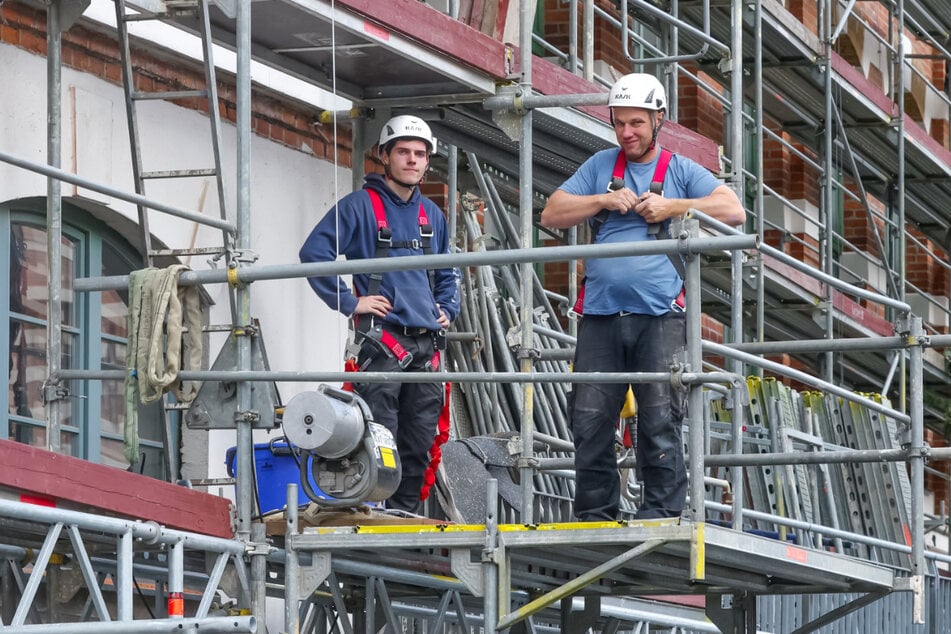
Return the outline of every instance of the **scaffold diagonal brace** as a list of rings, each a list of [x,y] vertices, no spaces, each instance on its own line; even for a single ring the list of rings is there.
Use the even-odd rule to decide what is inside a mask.
[[[529,602],[522,607],[501,618],[495,629],[503,630],[531,616],[554,603],[577,592],[631,561],[649,553],[666,544],[668,540],[664,539],[651,539],[628,551],[595,567],[589,571]]]
[[[833,610],[803,625],[790,633],[793,634],[805,634],[816,631],[821,627],[837,620],[855,611],[880,599],[887,595],[889,591],[880,591],[866,594],[860,597],[840,606]]]
[[[70,525],[67,530],[72,544],[75,555],[86,583],[90,601],[96,609],[98,620],[102,622],[106,622],[111,620],[100,586],[78,527],[74,525]]]

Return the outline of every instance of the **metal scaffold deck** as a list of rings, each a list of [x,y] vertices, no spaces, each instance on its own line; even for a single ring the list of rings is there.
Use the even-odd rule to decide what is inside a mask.
[[[947,371],[925,353],[951,343],[951,336],[927,332],[905,301],[901,265],[888,270],[893,286],[883,295],[835,276],[833,220],[821,219],[820,271],[763,242],[762,174],[751,174],[743,138],[764,144],[764,112],[815,154],[826,203],[846,172],[860,190],[892,203],[899,234],[906,219],[937,241],[951,231],[951,153],[906,117],[903,104],[872,89],[862,74],[827,46],[833,34],[813,35],[774,0],[739,6],[690,3],[652,27],[681,35],[671,51],[655,49],[639,30],[639,45],[671,63],[693,61],[732,94],[722,99],[731,124],[727,171],[718,145],[672,121],[664,127],[661,142],[723,176],[757,212],[755,233],[739,232],[691,211],[676,239],[645,245],[578,245],[571,233],[549,235],[568,244],[537,250],[533,216],[548,195],[594,151],[614,145],[603,84],[548,59],[518,54],[532,49],[529,3],[519,3],[519,45],[504,44],[416,0],[272,0],[187,3],[135,0],[127,20],[161,19],[198,35],[237,52],[237,204],[233,215],[225,212],[220,156],[215,155],[222,219],[210,220],[145,200],[141,180],[123,200],[220,228],[229,269],[183,273],[182,285],[229,284],[235,330],[253,330],[251,285],[273,279],[459,265],[470,304],[462,315],[470,330],[451,339],[453,389],[469,395],[457,414],[484,436],[506,433],[505,461],[490,465],[509,476],[502,506],[496,478],[485,478],[485,523],[441,521],[302,527],[294,484],[281,528],[266,535],[253,501],[253,381],[345,381],[346,374],[252,369],[249,337],[235,337],[232,367],[181,373],[184,380],[235,381],[234,411],[224,427],[237,430],[235,539],[221,538],[222,518],[210,529],[166,528],[161,508],[124,515],[83,492],[82,508],[40,509],[12,501],[36,492],[2,468],[5,580],[2,628],[6,633],[49,632],[262,631],[266,595],[283,598],[286,632],[426,631],[617,632],[650,622],[687,632],[757,632],[758,600],[789,595],[842,595],[842,603],[816,616],[800,611],[797,632],[811,631],[888,596],[910,596],[908,633],[936,614],[945,588],[925,585],[951,557],[925,551],[924,461],[949,455],[924,444],[924,388],[951,389]],[[689,388],[691,413],[684,430],[690,473],[689,508],[680,520],[571,523],[572,447],[563,414],[566,363],[574,344],[533,268],[536,263],[674,252],[687,256],[688,358],[677,374],[574,376],[591,382],[680,381]],[[434,171],[481,197],[495,236],[450,196],[451,225],[461,218],[456,254],[383,262],[257,265],[251,256],[249,200],[251,59],[352,101],[352,111],[331,113],[330,122],[351,127],[354,158],[370,148],[378,125],[393,111],[411,111],[429,120],[441,144]],[[60,554],[89,594],[82,612],[68,625],[43,619],[48,606],[35,604],[40,586],[59,581]],[[182,621],[135,613],[132,586],[151,579],[154,604],[190,589],[193,608]],[[910,13],[930,37],[947,41],[946,2],[914,2]],[[55,380],[117,380],[124,372],[59,368],[57,347],[51,346],[50,372]],[[701,311],[734,328],[723,345],[701,338]],[[907,386],[900,405],[854,389],[888,388],[898,367]],[[91,185],[58,169],[57,159],[39,167],[3,154],[1,159],[50,177]],[[823,367],[810,374],[761,358],[771,354],[798,354]],[[813,391],[794,392],[770,379],[745,379],[751,368],[789,378]],[[77,293],[121,287],[128,279],[78,279]],[[647,25],[658,8],[633,0],[629,12]],[[732,72],[755,57],[754,82]],[[757,112],[755,133],[744,132],[749,102]],[[214,63],[206,57],[207,95],[214,95]],[[231,616],[217,603],[227,597],[243,606]],[[593,1],[565,1],[574,10],[594,11]],[[53,1],[51,43],[62,35]],[[362,181],[363,161],[353,160],[353,187]],[[879,303],[886,316],[865,312],[863,302]],[[842,25],[852,6],[837,8]],[[432,380],[409,372],[404,381]],[[367,382],[392,380],[367,373]]]
[[[315,561],[301,568],[300,598],[305,599],[324,592],[342,603],[341,589],[353,584],[366,589],[366,614],[373,614],[383,598],[408,604],[432,596],[432,588],[442,586],[443,592],[458,592],[466,613],[498,617],[500,630],[524,621],[558,622],[563,600],[582,596],[591,612],[585,627],[603,627],[612,618],[600,615],[600,599],[688,594],[707,595],[710,607],[721,594],[796,594],[818,592],[854,592],[881,595],[895,590],[896,580],[893,570],[868,562],[742,533],[708,524],[671,520],[625,522],[522,525],[375,526],[304,529],[304,533],[286,535],[287,552],[312,553]],[[460,617],[448,601],[441,606],[455,624]],[[297,518],[291,513],[287,523],[293,527]]]

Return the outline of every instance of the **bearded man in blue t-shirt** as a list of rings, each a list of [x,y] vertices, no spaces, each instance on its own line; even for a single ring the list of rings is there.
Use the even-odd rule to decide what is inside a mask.
[[[663,180],[663,193],[652,193],[649,188],[662,153],[656,139],[664,120],[667,103],[664,86],[652,75],[639,73],[622,76],[613,86],[609,98],[611,119],[624,159],[615,148],[591,156],[549,199],[540,219],[544,227],[565,229],[588,221],[597,244],[657,239],[652,228],[682,217],[693,207],[733,227],[745,222],[745,212],[735,193],[697,163],[678,155],[671,156]],[[587,261],[583,316],[579,326],[574,368],[576,372],[668,372],[670,360],[686,346],[685,319],[682,303],[683,280],[669,257],[663,254]],[[576,490],[574,514],[581,521],[616,520],[619,512],[620,483],[614,447],[616,426],[629,386],[625,384],[574,384],[569,402],[569,418],[575,446]],[[680,517],[688,491],[681,432],[687,393],[669,383],[631,384],[637,403],[637,462],[645,490],[636,515],[637,519]],[[612,177],[623,171],[623,182],[611,187]]]

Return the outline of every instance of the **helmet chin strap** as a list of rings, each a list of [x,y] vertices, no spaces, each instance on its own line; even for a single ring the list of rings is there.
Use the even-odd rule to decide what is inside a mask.
[[[666,119],[662,119],[660,123],[653,129],[652,134],[651,142],[643,153],[634,159],[634,163],[656,148],[658,135]]]
[[[384,163],[385,174],[386,178],[398,184],[399,185],[408,189],[413,189],[419,184],[419,180],[415,183],[407,183],[399,180],[394,177],[391,173],[389,163]]]

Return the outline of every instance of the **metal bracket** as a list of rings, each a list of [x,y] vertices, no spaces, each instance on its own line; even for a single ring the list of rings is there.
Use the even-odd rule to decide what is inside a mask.
[[[669,366],[671,375],[670,378],[671,385],[677,390],[681,391],[685,391],[687,387],[682,378],[686,366],[678,361],[672,361]]]
[[[257,336],[260,332],[260,328],[255,324],[249,324],[244,326],[238,326],[232,329],[232,333],[236,336],[245,336],[252,337]]]
[[[300,582],[299,586],[300,592],[300,598],[304,598],[313,594],[317,589],[329,576],[331,572],[331,554],[328,552],[311,552],[311,565],[304,566],[302,565],[300,569]]]
[[[902,591],[909,591],[913,593],[913,623],[918,624],[924,624],[924,575],[915,575],[908,577],[899,577],[895,579],[895,590]]]
[[[492,117],[493,121],[509,139],[516,142],[520,139],[522,119],[525,112],[524,108],[520,106],[522,94],[522,90],[520,86],[501,86],[498,91],[499,96],[509,94],[513,95],[515,109],[498,109],[492,111]]]
[[[254,424],[261,422],[261,416],[259,412],[254,410],[249,410],[244,412],[238,411],[234,413],[234,420],[237,424],[242,422]]]
[[[896,319],[894,329],[895,333],[898,335],[906,338],[906,345],[914,345],[909,342],[910,337],[908,337],[911,331],[911,325],[910,320],[907,316],[903,316]]]
[[[537,469],[541,465],[540,461],[536,458],[519,458],[516,465],[518,469],[529,468]]]
[[[516,346],[516,358],[520,360],[528,358],[529,359],[539,359],[541,355],[540,350],[536,348],[524,348],[520,346]]]
[[[229,260],[246,264],[251,264],[255,262],[259,259],[259,255],[255,252],[249,249],[232,249],[229,254]]]
[[[756,604],[755,597],[744,593],[733,595],[724,594],[720,595],[710,595],[713,600],[707,599],[705,611],[707,616],[722,632],[755,632]]]
[[[42,388],[42,396],[44,404],[68,398],[70,394],[68,387],[57,379],[53,379],[47,378],[44,382]]]
[[[476,597],[480,597],[484,596],[484,578],[481,564],[476,562],[472,562],[470,556],[470,550],[467,548],[453,548],[450,552],[451,569],[453,573],[460,581],[464,583],[469,592]]]
[[[56,0],[59,6],[60,18],[59,23],[61,32],[65,32],[69,30],[82,15],[90,4],[90,0]]]
[[[270,554],[273,549],[267,542],[250,542],[250,541],[245,544],[245,554],[249,556],[266,556]]]

